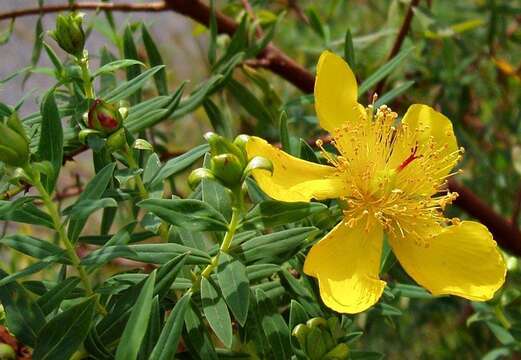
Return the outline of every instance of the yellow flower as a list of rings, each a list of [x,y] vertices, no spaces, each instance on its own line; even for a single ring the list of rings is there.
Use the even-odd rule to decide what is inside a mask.
[[[442,210],[458,196],[446,190],[446,180],[461,156],[462,150],[458,148],[450,120],[430,107],[416,104],[410,107],[400,123],[396,124],[397,115],[384,105],[375,111],[371,105],[365,108],[357,102],[357,86],[355,77],[348,65],[339,57],[326,50],[319,59],[315,87],[315,106],[321,127],[330,132],[339,155],[331,154],[322,149],[331,166],[315,164],[290,156],[257,137],[252,137],[246,147],[249,158],[260,156],[271,159],[275,171],[255,170],[253,176],[264,191],[274,199],[290,202],[338,198],[343,207],[344,219],[322,239],[311,248],[304,265],[304,272],[318,279],[321,297],[327,306],[339,312],[356,313],[366,310],[378,301],[386,283],[378,278],[384,231],[388,236],[389,242],[400,263],[412,278],[435,295],[451,294],[477,301],[489,300],[504,282],[506,271],[504,260],[487,228],[476,222],[445,218]]]

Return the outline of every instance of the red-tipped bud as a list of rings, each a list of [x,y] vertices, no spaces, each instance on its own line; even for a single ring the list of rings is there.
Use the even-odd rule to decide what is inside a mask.
[[[96,99],[93,103],[89,110],[88,117],[88,127],[95,130],[99,131],[105,134],[109,134],[113,133],[118,130],[122,127],[123,119],[121,114],[116,106],[112,104],[109,104],[100,99]]]

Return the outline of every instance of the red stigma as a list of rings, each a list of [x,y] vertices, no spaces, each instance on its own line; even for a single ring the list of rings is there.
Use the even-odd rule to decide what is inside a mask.
[[[397,171],[401,171],[413,161],[421,157],[421,155],[417,156],[416,154],[418,149],[418,144],[416,144],[414,148],[411,149],[411,155],[407,158],[398,166]]]

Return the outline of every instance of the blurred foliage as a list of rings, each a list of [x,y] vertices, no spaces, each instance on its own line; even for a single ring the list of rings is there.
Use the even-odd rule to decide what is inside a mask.
[[[240,133],[254,134],[282,144],[284,150],[311,161],[324,161],[306,142],[320,135],[310,95],[302,94],[292,84],[255,65],[255,57],[271,41],[312,72],[319,54],[327,48],[345,56],[360,80],[362,102],[369,102],[377,82],[386,81],[379,99],[402,115],[410,103],[430,104],[452,119],[459,142],[466,150],[460,179],[494,209],[517,224],[519,215],[521,163],[521,5],[509,0],[420,1],[400,52],[393,60],[388,58],[408,8],[407,0],[249,1],[254,14],[246,12],[242,1],[210,1],[213,8],[235,19],[240,24],[235,36],[217,35],[214,16],[208,28],[194,22],[192,36],[205,39],[203,80],[186,84],[169,66],[172,61],[188,63],[195,61],[178,52],[172,60],[163,55],[169,45],[154,39],[162,23],[118,21],[110,12],[90,13],[83,19],[87,44],[93,31],[106,37],[106,46],[84,55],[75,48],[70,56],[59,49],[47,34],[40,17],[35,23],[35,44],[27,63],[1,83],[22,83],[34,73],[50,76],[55,85],[35,96],[42,110],[27,114],[25,98],[14,104],[0,103],[0,116],[6,119],[19,112],[32,149],[30,164],[24,172],[0,163],[0,219],[4,221],[1,243],[0,320],[22,343],[34,349],[34,358],[156,359],[185,358],[325,358],[345,358],[344,345],[352,359],[406,358],[465,359],[498,359],[519,356],[521,340],[521,268],[518,259],[508,255],[508,282],[491,303],[474,303],[451,297],[435,298],[412,282],[387,248],[382,261],[382,276],[388,283],[382,301],[371,310],[353,317],[334,313],[321,304],[315,282],[301,273],[306,250],[335,224],[341,213],[337,203],[332,202],[290,205],[269,200],[247,175],[248,165],[240,150],[227,146]],[[124,129],[111,135],[90,128],[83,115],[92,107],[91,86],[96,95],[119,110],[124,118]],[[77,179],[70,192],[55,181],[68,175],[61,163],[87,148],[92,177]],[[224,151],[207,145],[201,135],[208,129],[228,139]],[[219,170],[215,156],[226,154],[238,162],[233,170]],[[4,21],[0,43],[7,43],[17,22]],[[25,184],[38,185],[41,191],[24,194]],[[192,179],[193,190],[186,184],[189,172],[202,167]],[[65,236],[82,259],[66,250]],[[299,324],[305,339],[291,334]],[[50,67],[40,66],[42,56],[50,59]],[[469,217],[453,207],[451,216]],[[83,277],[94,287],[89,291]],[[238,175],[225,179],[226,172]]]

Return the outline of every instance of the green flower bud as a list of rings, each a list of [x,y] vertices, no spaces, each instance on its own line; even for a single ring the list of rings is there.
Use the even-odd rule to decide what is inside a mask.
[[[322,331],[316,327],[312,327],[307,335],[306,342],[307,346],[306,347],[306,353],[312,360],[319,359],[323,359],[323,357],[328,350],[325,345],[322,339]]]
[[[327,322],[324,318],[318,317],[314,317],[316,318],[309,319],[306,324],[311,328],[320,327],[325,327],[327,326]]]
[[[310,329],[309,327],[304,324],[300,324],[296,326],[295,327],[292,332],[292,336],[296,337],[300,346],[302,350],[306,349],[306,344],[307,334],[309,333]]]
[[[50,33],[50,34],[64,51],[78,58],[82,58],[85,44],[85,34],[82,27],[82,22],[83,14],[77,13],[71,13],[66,15],[58,14],[56,21],[56,29]]]
[[[0,161],[10,166],[19,167],[24,165],[28,162],[30,153],[29,150],[29,141],[26,135],[20,120],[14,112],[5,122],[0,122]]]
[[[127,141],[126,137],[126,133],[124,128],[120,128],[119,130],[112,134],[108,137],[105,145],[107,148],[109,152],[112,152],[122,149],[125,145]]]
[[[240,135],[239,135],[234,139],[233,144],[243,151],[244,154],[246,154],[246,144],[248,141],[250,137],[248,135],[242,134]]]
[[[343,343],[339,344],[327,353],[324,358],[327,359],[334,360],[332,359],[339,360],[343,360],[348,358],[349,352],[349,348],[347,344]]]
[[[228,153],[235,155],[240,161],[243,167],[246,163],[246,153],[237,146],[228,140],[221,136],[211,132],[209,132],[204,135],[210,146],[211,150],[211,154],[214,156],[223,154]]]
[[[123,124],[123,118],[117,107],[113,104],[109,104],[100,99],[96,99],[92,104],[89,110],[88,115],[88,127],[91,129],[97,130],[105,134],[110,134],[115,132],[121,128]]]
[[[5,343],[0,343],[0,360],[15,360],[16,358],[16,354],[13,348],[9,345]]]
[[[242,178],[243,172],[243,166],[240,161],[235,155],[228,153],[215,156],[211,158],[210,168],[217,178],[222,181],[224,185],[229,186],[233,186],[239,184]]]
[[[209,179],[215,179],[215,177],[213,173],[208,169],[204,168],[198,168],[193,171],[190,174],[188,178],[188,183],[190,187],[190,188],[195,189],[198,185],[204,178]]]

